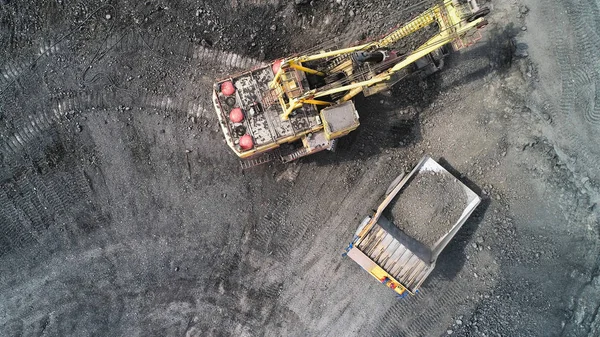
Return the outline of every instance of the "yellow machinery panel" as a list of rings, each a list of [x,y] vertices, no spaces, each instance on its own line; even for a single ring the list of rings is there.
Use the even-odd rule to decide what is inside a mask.
[[[354,130],[360,125],[359,120],[359,116],[352,101],[347,101],[347,102],[322,109],[320,113],[321,119],[323,123],[326,138],[330,140],[338,138],[346,135],[350,132]]]

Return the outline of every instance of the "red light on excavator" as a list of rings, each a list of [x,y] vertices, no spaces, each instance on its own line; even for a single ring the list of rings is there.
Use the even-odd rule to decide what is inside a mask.
[[[235,92],[235,88],[232,82],[228,81],[221,83],[221,91],[225,96],[229,96],[233,94]]]
[[[247,134],[246,134],[241,137],[240,136],[239,143],[240,147],[244,150],[248,150],[252,148],[253,148],[254,145],[253,140],[251,136]]]
[[[244,116],[244,115],[241,109],[239,108],[235,108],[231,110],[229,117],[232,123],[239,123],[243,120]]]
[[[273,74],[277,74],[277,73],[281,67],[282,61],[284,60],[280,59],[278,60],[277,60],[273,63],[272,68]]]

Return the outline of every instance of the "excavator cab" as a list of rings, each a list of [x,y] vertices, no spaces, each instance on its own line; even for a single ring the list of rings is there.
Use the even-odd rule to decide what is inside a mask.
[[[332,140],[346,135],[350,132],[354,130],[360,125],[358,113],[352,101],[348,101],[343,103],[322,109],[320,112],[321,119],[324,126],[324,134],[327,140]]]

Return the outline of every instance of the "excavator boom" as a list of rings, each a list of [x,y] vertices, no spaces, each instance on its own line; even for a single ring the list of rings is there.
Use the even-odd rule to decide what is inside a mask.
[[[380,73],[374,74],[369,78],[359,79],[348,81],[343,85],[331,85],[313,89],[282,105],[283,110],[282,119],[286,119],[295,110],[305,103],[307,99],[323,97],[351,90],[338,101],[343,102],[351,99],[362,91],[366,87],[389,80],[392,75],[413,64],[418,60],[445,45],[451,43],[455,44],[456,49],[460,49],[460,44],[465,45],[463,38],[486,23],[481,14],[487,14],[486,10],[474,13],[470,10],[465,10],[464,6],[472,6],[472,4],[464,5],[459,5],[457,0],[445,0],[420,14],[410,21],[377,41],[343,49],[309,55],[303,55],[283,60],[281,67],[270,85],[271,89],[280,85],[281,75],[289,66],[297,68],[301,63],[322,59],[345,56],[362,51],[376,50],[390,47],[397,42],[435,23],[439,28],[438,33],[391,68]],[[353,64],[350,59],[344,64],[346,69],[342,67],[333,68],[337,71],[345,71],[351,78]],[[324,76],[331,75],[320,72]]]

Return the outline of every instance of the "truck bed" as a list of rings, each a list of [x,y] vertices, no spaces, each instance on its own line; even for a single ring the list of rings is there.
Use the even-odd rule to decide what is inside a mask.
[[[431,251],[419,242],[406,235],[386,219],[382,217],[374,227],[360,243],[357,248],[374,262],[396,279],[401,281],[405,287],[411,290],[417,289],[433,269],[434,265],[431,262]]]
[[[480,202],[480,198],[471,190],[431,158],[425,156],[413,170],[388,189],[389,193],[380,206],[373,223],[371,217],[367,217],[361,224],[356,232],[355,239],[349,247],[347,254],[366,270],[379,280],[393,286],[398,293],[402,293],[406,289],[412,294],[419,288],[434,268],[437,257],[443,249],[454,236]],[[418,228],[407,229],[401,217],[402,213],[396,213],[396,221],[392,222],[385,215],[389,209],[395,207],[395,202],[402,198],[402,193],[412,187],[423,185],[417,185],[409,186],[425,175],[446,183],[432,185],[446,189],[452,189],[454,193],[458,193],[459,203],[462,207],[462,211],[446,213],[445,208],[446,200],[444,191],[429,190],[421,191],[430,194],[436,194],[436,198],[426,197],[422,199],[429,203],[437,200],[439,204],[427,205],[412,204],[408,206],[418,211],[431,208],[437,213],[448,214],[452,216],[450,226],[429,221],[419,224],[412,224],[412,226],[438,226],[432,230],[422,230]],[[411,202],[416,203],[420,202],[421,198],[413,198]],[[440,218],[434,214],[433,219],[440,222]],[[418,233],[417,237],[411,236],[410,233]],[[426,212],[428,216],[432,215]]]

